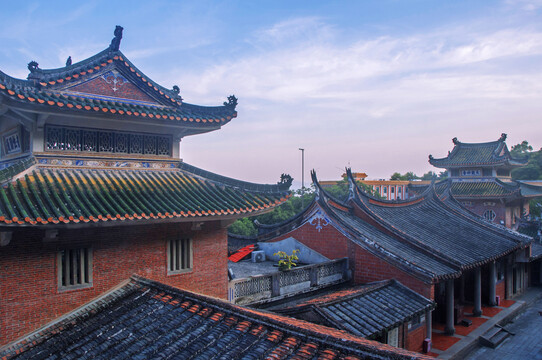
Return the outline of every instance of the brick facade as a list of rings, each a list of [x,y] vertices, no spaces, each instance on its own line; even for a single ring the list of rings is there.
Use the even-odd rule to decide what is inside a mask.
[[[431,284],[427,284],[416,278],[404,271],[373,255],[349,239],[330,224],[323,227],[319,232],[315,225],[305,223],[304,225],[292,231],[273,239],[273,241],[279,241],[287,238],[292,237],[314,250],[331,259],[349,257],[349,266],[352,271],[353,277],[355,283],[365,283],[384,280],[393,279],[397,280],[414,291],[430,299],[434,299],[434,289]]]
[[[28,333],[100,295],[135,274],[173,286],[200,293],[225,299],[227,295],[227,240],[226,229],[221,228],[219,222],[204,223],[202,231],[191,231],[191,224],[162,224],[119,227],[99,227],[76,230],[60,230],[56,240],[44,240],[44,231],[36,229],[15,231],[10,244],[0,249],[0,310],[2,314],[0,322],[0,346],[12,341]],[[57,257],[58,251],[67,247],[92,247],[93,259],[93,287],[59,292],[57,280]],[[193,242],[193,268],[191,272],[173,275],[167,275],[167,240],[190,236]]]
[[[406,346],[404,348],[410,351],[422,352],[423,348],[423,342],[426,337],[426,326],[427,322],[425,320],[421,325],[409,331],[407,330],[406,342]],[[404,326],[407,328],[407,325]]]
[[[129,99],[150,102],[157,102],[142,91],[136,86],[129,82],[126,82],[121,84],[115,85],[116,90],[113,90],[113,84],[106,82],[102,77],[98,77],[70,88],[70,91],[74,91],[83,93],[94,94],[119,98]]]

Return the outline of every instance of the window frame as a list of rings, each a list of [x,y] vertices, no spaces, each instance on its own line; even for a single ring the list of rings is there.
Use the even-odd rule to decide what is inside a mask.
[[[174,275],[188,273],[193,271],[193,239],[189,237],[182,237],[180,238],[171,239],[167,241],[167,259],[166,266],[168,275]],[[179,248],[178,244],[183,241],[188,241],[188,252],[189,250],[188,259],[189,265],[188,267],[176,269],[173,262],[172,257],[174,248],[172,248],[172,244],[176,243],[175,248],[180,252],[176,258],[179,259],[186,256],[182,255],[182,248],[183,247]]]
[[[88,246],[89,247],[75,247],[77,248],[70,247],[57,250],[57,287],[59,292],[75,290],[89,288],[93,287],[93,251],[92,247]],[[80,251],[82,250],[86,250],[87,258],[86,262],[88,282],[80,282],[73,284],[65,285],[63,284],[64,272],[63,261],[62,263],[63,252],[76,251]],[[79,264],[82,273],[82,268],[83,264]],[[73,262],[69,265],[73,267]]]
[[[494,222],[497,216],[494,210],[490,209],[486,209],[482,215],[483,218],[488,221],[493,222]],[[486,216],[487,213],[490,216]]]

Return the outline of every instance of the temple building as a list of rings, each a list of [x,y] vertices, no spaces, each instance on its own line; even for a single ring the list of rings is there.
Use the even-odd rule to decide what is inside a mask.
[[[41,69],[35,60],[28,64],[29,74],[26,80],[16,79],[0,71],[0,310],[0,346],[5,345],[41,327],[97,297],[136,274],[169,286],[225,299],[227,295],[227,226],[240,217],[268,212],[289,197],[290,178],[284,175],[278,183],[270,185],[255,184],[224,177],[195,167],[180,160],[180,142],[183,137],[217,130],[237,116],[235,96],[231,96],[220,106],[200,106],[184,102],[176,85],[169,89],[159,85],[137,68],[119,49],[123,29],[118,26],[110,46],[90,58],[72,64],[71,56],[65,66],[57,69]]]
[[[462,203],[466,208],[492,222],[516,229],[518,219],[529,213],[529,200],[542,196],[542,186],[537,186],[524,181],[513,181],[511,177],[511,170],[526,165],[528,158],[516,158],[511,155],[505,141],[507,136],[503,133],[497,141],[482,143],[464,143],[455,138],[453,140],[454,147],[445,158],[435,158],[429,154],[429,163],[434,166],[448,171],[449,178],[444,182],[455,199]]]
[[[531,250],[532,238],[488,222],[467,210],[447,191],[443,191],[432,184],[419,197],[394,201],[378,199],[367,193],[358,185],[348,169],[349,195],[346,200],[334,199],[322,188],[313,171],[313,180],[316,190],[315,200],[303,211],[292,218],[277,224],[259,225],[258,241],[279,241],[286,238],[293,238],[330,259],[347,257],[354,281],[359,284],[394,279],[419,294],[437,303],[436,309],[426,314],[420,326],[406,331],[404,336],[407,349],[417,351],[422,349],[425,339],[430,339],[432,324],[439,323],[449,335],[455,333],[455,326],[463,317],[463,309],[466,304],[472,304],[472,315],[482,316],[482,305],[494,306],[503,299],[512,297],[524,291],[530,280],[525,264],[531,260]],[[385,317],[384,313],[375,313],[376,317]]]

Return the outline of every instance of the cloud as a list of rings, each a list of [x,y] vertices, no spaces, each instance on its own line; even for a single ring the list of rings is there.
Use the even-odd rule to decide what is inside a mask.
[[[319,18],[302,18],[288,20],[260,30],[249,38],[257,52],[219,63],[198,74],[182,74],[187,99],[195,102],[224,95],[230,88],[240,97],[239,116],[219,135],[207,135],[226,157],[250,157],[259,155],[267,165],[258,179],[269,178],[272,174],[297,169],[296,148],[303,145],[306,149],[314,168],[322,168],[320,178],[336,178],[338,173],[348,162],[375,177],[387,177],[394,171],[413,171],[421,173],[432,169],[427,163],[428,153],[443,155],[451,148],[448,140],[454,136],[478,134],[476,141],[488,141],[504,132],[510,132],[510,143],[524,137],[533,142],[542,137],[542,129],[537,124],[541,110],[542,80],[540,61],[542,57],[542,33],[537,25],[509,24],[499,27],[464,24],[436,29],[430,32],[392,36],[364,37],[348,42],[338,38],[339,32]],[[186,152],[188,159],[192,157],[191,149],[209,148],[209,143],[200,146],[187,141]],[[235,171],[242,172],[242,166],[230,169],[225,165],[217,169],[235,176]],[[252,149],[250,155],[239,145],[227,145],[244,136],[242,144]],[[193,160],[207,164],[212,162],[201,151]],[[235,137],[233,128],[242,135]]]

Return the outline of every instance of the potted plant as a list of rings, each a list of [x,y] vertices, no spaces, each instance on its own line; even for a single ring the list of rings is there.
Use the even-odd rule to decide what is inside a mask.
[[[299,253],[299,251],[298,249],[294,249],[291,255],[289,255],[285,252],[283,251],[279,251],[273,254],[276,256],[279,256],[280,259],[278,263],[280,272],[281,271],[288,270],[292,268],[292,266],[297,266],[296,261],[298,260],[298,256],[295,254]]]

